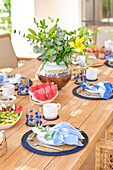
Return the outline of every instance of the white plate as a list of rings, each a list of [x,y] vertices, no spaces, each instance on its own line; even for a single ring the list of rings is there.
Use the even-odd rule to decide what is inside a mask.
[[[36,100],[32,94],[31,92],[28,93],[31,95],[30,98],[33,103],[39,105],[41,105],[52,102],[58,95],[58,91],[57,94],[53,99],[40,103],[37,101]]]
[[[37,133],[36,137],[39,142],[44,144],[57,146],[62,145],[63,145],[66,143],[58,144],[57,145],[53,143],[53,140],[48,141],[43,137],[45,136],[38,136],[38,135]]]
[[[90,93],[92,93],[99,94],[97,90],[98,89],[93,90],[87,89],[83,89]]]
[[[33,103],[38,105],[42,105],[46,103],[39,103],[38,101],[34,100],[33,99],[31,94],[30,98]]]
[[[15,74],[15,77],[9,78],[8,78],[2,83],[0,83],[0,87],[2,85],[8,84],[6,83],[10,84],[8,83],[13,84],[17,84],[19,81],[21,77],[21,74]]]

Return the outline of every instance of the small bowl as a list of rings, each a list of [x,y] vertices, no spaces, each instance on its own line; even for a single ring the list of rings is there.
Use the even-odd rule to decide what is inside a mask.
[[[9,105],[13,105],[14,104],[16,100],[16,96],[10,95],[12,96],[4,96],[0,97],[0,104],[5,104],[6,106]]]
[[[8,124],[2,125],[0,125],[0,129],[7,129],[11,127],[16,124],[19,120],[21,118],[23,110],[20,114],[20,115],[17,119],[15,123]]]

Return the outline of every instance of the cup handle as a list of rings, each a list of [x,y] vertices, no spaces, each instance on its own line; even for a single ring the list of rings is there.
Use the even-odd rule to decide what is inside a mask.
[[[61,104],[59,103],[56,104],[57,106],[58,111],[61,107]]]
[[[2,94],[2,88],[0,88],[0,94]]]

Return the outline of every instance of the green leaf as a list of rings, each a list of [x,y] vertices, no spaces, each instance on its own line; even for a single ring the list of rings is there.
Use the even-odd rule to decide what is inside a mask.
[[[82,27],[80,31],[78,36],[81,38],[83,35],[84,31],[84,27]]]
[[[52,36],[52,38],[56,38],[57,37],[58,39],[58,36],[55,32]]]
[[[34,53],[40,53],[40,48],[38,46],[34,46],[33,49]]]
[[[49,30],[49,34],[50,34],[54,33],[56,28],[57,28],[57,24],[56,24]]]
[[[54,131],[51,135],[52,139],[55,133]]]
[[[64,62],[67,68],[68,68],[68,63],[66,62]]]
[[[40,20],[40,23],[43,27],[43,23],[42,20]]]
[[[90,37],[91,36],[86,36],[85,38],[84,36],[84,41],[88,40]]]
[[[87,45],[87,47],[92,48],[98,48],[98,46],[94,45]]]
[[[49,96],[49,92],[46,96],[47,99]]]
[[[46,126],[45,129],[45,131],[49,133],[50,131],[49,130],[49,126]]]
[[[36,19],[34,17],[34,23],[36,23]]]
[[[31,33],[34,35],[37,35],[35,31],[29,28],[28,29],[30,32]]]
[[[39,41],[39,37],[38,39],[35,35],[29,34],[28,33],[27,38],[28,38]]]
[[[46,134],[44,137],[47,141],[51,140],[51,138],[50,134]]]
[[[16,33],[16,30],[14,30],[14,33]]]
[[[98,30],[96,30],[91,34],[94,35],[98,32],[100,31]]]
[[[89,28],[86,28],[84,32],[84,36],[89,30]]]
[[[59,20],[59,18],[57,18],[56,21],[57,23]]]

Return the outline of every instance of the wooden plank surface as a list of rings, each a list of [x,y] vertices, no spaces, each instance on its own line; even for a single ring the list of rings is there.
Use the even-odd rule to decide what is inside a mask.
[[[23,114],[21,118],[18,123],[13,126],[12,128],[5,130],[5,132],[7,139],[8,149],[7,154],[0,158],[0,169],[6,169],[4,170],[15,169],[43,169],[47,169],[49,170],[65,168],[65,170],[75,169],[79,169],[82,164],[100,136],[107,126],[113,117],[113,100],[103,101],[93,101],[82,99],[75,97],[72,93],[72,89],[76,86],[73,81],[70,81],[64,88],[59,91],[59,96],[53,101],[56,103],[60,102],[62,107],[59,111],[60,118],[57,120],[52,122],[43,120],[43,124],[56,124],[65,121],[82,130],[86,132],[89,138],[89,142],[87,146],[80,152],[65,156],[55,156],[57,157],[49,156],[44,156],[35,154],[23,148],[21,144],[21,139],[24,133],[30,130],[31,128],[25,125],[25,121],[26,107],[32,103],[29,96],[17,96],[16,102],[18,106],[21,105],[24,107]],[[25,64],[25,65],[19,68],[14,69],[12,73],[20,73],[24,77],[30,78],[34,84],[39,83],[39,80],[35,79],[38,68],[41,62],[35,59],[33,59]],[[104,65],[105,66],[98,67],[100,71],[98,77],[98,82],[103,81],[110,81],[113,85],[113,75],[112,68],[108,67]]]

